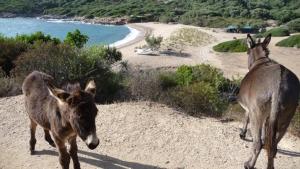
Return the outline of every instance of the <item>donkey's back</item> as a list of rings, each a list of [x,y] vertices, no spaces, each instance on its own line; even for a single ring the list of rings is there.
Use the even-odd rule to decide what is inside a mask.
[[[46,83],[50,82],[54,79],[51,76],[42,72],[36,71],[34,71],[28,75],[25,79],[23,83],[22,88],[23,93],[26,97],[33,96],[48,96],[49,94]]]

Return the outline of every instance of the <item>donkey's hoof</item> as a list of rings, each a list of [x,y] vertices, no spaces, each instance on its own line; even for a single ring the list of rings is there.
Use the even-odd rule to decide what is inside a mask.
[[[242,140],[245,140],[246,136],[247,135],[243,132],[242,131],[239,135]]]
[[[247,169],[254,169],[254,167],[251,167],[249,163],[250,162],[245,162],[244,164],[244,168]]]
[[[55,148],[56,146],[54,142],[52,143],[50,143],[48,144]]]
[[[30,155],[35,155],[35,151],[34,150],[30,150]]]

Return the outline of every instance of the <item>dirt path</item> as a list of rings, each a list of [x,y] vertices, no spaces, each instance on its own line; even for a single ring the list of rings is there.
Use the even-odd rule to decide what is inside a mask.
[[[97,119],[97,132],[100,139],[100,146],[94,151],[88,150],[82,141],[78,139],[79,151],[79,156],[82,168],[87,169],[101,168],[114,169],[118,169],[131,168],[135,169],[168,168],[172,169],[179,168],[214,169],[239,169],[243,168],[243,162],[248,159],[251,143],[239,139],[238,135],[241,124],[237,122],[224,123],[212,118],[203,118],[203,119],[186,116],[174,110],[159,104],[146,102],[132,102],[98,106],[99,112]],[[0,169],[43,169],[60,168],[56,149],[52,148],[44,141],[41,128],[37,129],[37,146],[36,144],[37,155],[30,156],[28,148],[29,134],[28,120],[24,111],[23,96],[15,96],[17,97],[4,98],[0,98]],[[297,169],[300,165],[300,139],[294,137],[288,134],[284,137],[279,146],[279,152],[275,162],[276,168],[281,169]],[[265,153],[263,150],[257,162],[257,169],[261,169],[265,168]]]

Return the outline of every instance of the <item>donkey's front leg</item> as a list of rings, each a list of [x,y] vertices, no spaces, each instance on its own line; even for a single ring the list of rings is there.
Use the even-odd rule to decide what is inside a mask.
[[[30,147],[30,151],[31,155],[33,155],[35,150],[36,138],[35,136],[37,124],[32,120],[30,118],[30,142],[29,140]]]
[[[75,137],[71,137],[68,141],[70,145],[70,148],[69,153],[73,161],[73,163],[74,169],[80,169],[80,164],[78,158],[77,152],[78,150],[76,140],[76,135]]]
[[[57,148],[58,148],[59,154],[59,161],[62,167],[62,169],[69,169],[70,157],[70,156],[67,151],[67,149],[64,142],[56,136],[54,136],[54,140]]]

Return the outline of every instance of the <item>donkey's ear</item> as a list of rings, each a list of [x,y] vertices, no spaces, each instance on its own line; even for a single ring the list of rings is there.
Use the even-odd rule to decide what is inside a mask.
[[[85,91],[93,95],[94,97],[96,93],[96,85],[94,81],[95,80],[92,80],[88,82],[85,88]]]
[[[247,34],[247,42],[248,48],[253,48],[255,45],[255,43],[250,34]]]
[[[70,95],[69,93],[61,89],[59,89],[51,85],[49,86],[48,84],[48,90],[51,96],[55,98],[55,99],[61,103],[63,103],[61,102],[67,103],[67,100]]]
[[[267,47],[269,44],[271,40],[271,34],[268,34],[266,38],[264,40],[262,44],[264,47]]]

